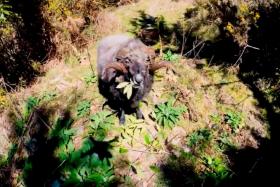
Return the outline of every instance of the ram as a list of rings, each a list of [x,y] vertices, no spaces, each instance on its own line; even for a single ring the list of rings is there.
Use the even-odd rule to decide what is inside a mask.
[[[156,55],[153,49],[145,45],[138,39],[123,35],[112,35],[114,36],[109,36],[100,41],[97,53],[97,60],[98,82],[99,91],[107,100],[107,104],[113,109],[117,111],[120,124],[125,124],[125,113],[131,114],[132,113],[136,113],[136,118],[143,118],[143,115],[139,107],[139,103],[149,92],[153,83],[153,76],[155,71],[163,67],[170,67],[170,63],[164,61],[156,63],[154,60]],[[116,87],[123,82],[133,82],[133,87],[131,97],[127,97],[122,90]]]

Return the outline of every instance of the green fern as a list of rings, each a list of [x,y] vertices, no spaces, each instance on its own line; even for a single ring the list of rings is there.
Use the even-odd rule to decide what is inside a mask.
[[[40,100],[36,97],[30,96],[27,100],[23,108],[23,117],[26,121],[27,120],[32,111],[35,107],[39,105]]]
[[[240,128],[242,123],[243,117],[242,119],[242,114],[237,112],[229,112],[225,114],[225,119],[226,123],[228,123],[231,127],[234,133],[236,133]]]
[[[88,85],[88,86],[93,84],[97,82],[97,76],[92,73],[84,77],[84,82],[85,80],[86,85]]]
[[[77,112],[77,116],[80,117],[78,118],[83,117],[89,114],[91,105],[91,102],[86,100],[83,100],[85,101],[80,101],[82,102],[78,103]]]
[[[198,151],[202,151],[210,142],[212,140],[213,136],[210,130],[206,128],[202,129],[200,129],[190,134],[188,138],[187,139],[187,144],[192,148]]]
[[[179,55],[175,54],[173,54],[169,49],[167,52],[163,54],[163,60],[174,62],[175,62],[175,63],[179,61]]]
[[[154,110],[156,117],[156,119],[157,123],[165,127],[169,127],[170,128],[178,122],[181,114],[187,110],[183,107],[174,107],[173,104],[174,103],[173,100],[169,100],[168,102],[157,105],[156,106]]]
[[[92,122],[90,125],[91,128],[90,133],[91,134],[95,137],[95,139],[99,141],[103,141],[107,134],[107,133],[110,129],[114,123],[113,118],[113,117],[110,112],[106,111],[102,111],[102,112],[97,113],[93,115],[90,117],[90,121]]]

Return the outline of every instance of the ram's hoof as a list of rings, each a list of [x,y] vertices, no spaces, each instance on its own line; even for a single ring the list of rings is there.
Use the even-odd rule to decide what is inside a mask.
[[[139,119],[144,119],[143,113],[142,113],[140,109],[136,110],[136,118]]]
[[[125,124],[125,117],[124,116],[119,118],[119,122],[121,125]]]

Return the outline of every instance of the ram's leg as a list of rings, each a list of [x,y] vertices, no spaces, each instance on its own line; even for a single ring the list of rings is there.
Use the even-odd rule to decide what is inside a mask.
[[[136,110],[136,118],[139,119],[144,119],[143,113],[141,112],[140,108],[137,107]]]
[[[119,116],[119,122],[120,124],[124,124],[125,122],[125,113],[123,109],[120,109],[118,116]]]
[[[107,99],[102,106],[102,110],[104,110],[105,106],[108,105],[109,105],[109,103]]]

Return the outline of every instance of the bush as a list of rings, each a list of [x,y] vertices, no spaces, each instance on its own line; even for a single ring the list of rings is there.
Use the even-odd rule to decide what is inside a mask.
[[[205,41],[214,41],[222,38],[223,37],[230,37],[237,43],[241,46],[246,46],[248,43],[248,33],[252,26],[256,26],[257,22],[260,17],[260,13],[259,12],[261,8],[265,8],[268,12],[271,7],[275,6],[280,3],[273,1],[261,1],[257,2],[252,0],[247,1],[241,0],[212,0],[208,1],[202,0],[196,0],[194,7],[187,9],[185,16],[186,17],[187,27],[192,30],[194,35],[199,38]]]

